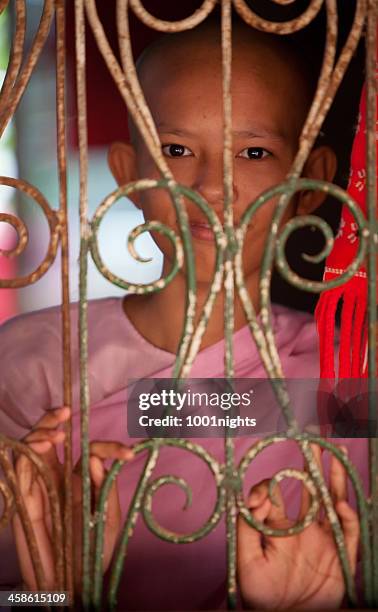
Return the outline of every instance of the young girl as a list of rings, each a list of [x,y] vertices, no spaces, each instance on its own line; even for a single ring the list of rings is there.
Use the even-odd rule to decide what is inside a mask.
[[[170,377],[183,327],[186,271],[183,267],[163,292],[93,301],[88,305],[91,466],[91,476],[96,496],[105,474],[104,460],[118,458],[129,462],[118,477],[118,493],[114,485],[108,505],[103,570],[108,568],[118,534],[146,460],[146,453],[133,454],[126,426],[126,392],[129,379]],[[223,223],[223,123],[219,26],[209,23],[190,32],[162,38],[147,50],[139,67],[139,77],[159,133],[163,153],[177,182],[199,192]],[[291,167],[312,94],[303,63],[286,43],[238,24],[233,44],[233,214],[236,227],[250,203],[269,188],[284,181]],[[51,466],[60,487],[62,470],[56,454],[64,435],[58,428],[70,415],[68,408],[50,409],[62,405],[59,318],[59,309],[50,309],[13,320],[2,329],[1,431],[18,438],[26,434],[25,441]],[[240,590],[248,606],[264,608],[338,608],[344,596],[344,583],[329,523],[319,518],[298,535],[287,538],[264,538],[240,520],[238,531],[238,565]],[[225,605],[226,585],[225,533],[222,519],[203,539],[180,546],[159,538],[139,519],[129,544],[119,597],[120,609],[180,610],[221,608]],[[155,521],[168,538],[170,532],[193,534],[212,517],[216,502],[215,476],[205,461],[187,450],[167,446],[162,445],[152,479],[168,474],[184,479],[193,491],[194,506],[182,512],[183,498],[173,486],[156,491],[152,508]],[[300,504],[300,517],[306,516],[310,501],[305,491],[300,498],[291,480],[287,488],[288,508],[277,490],[275,506],[267,495],[267,479],[283,467],[303,468],[303,457],[294,443],[281,441],[254,459],[244,485],[253,488],[248,503],[254,518],[276,529],[290,526]],[[317,332],[310,316],[273,305],[271,322],[285,377],[318,378]],[[37,531],[38,543],[49,587],[54,589],[55,581],[50,535],[51,525],[43,484],[35,476],[28,460],[22,457],[16,465],[20,486]],[[205,302],[214,273],[215,245],[209,222],[189,198],[186,202],[196,267],[198,308],[195,320]],[[248,227],[243,254],[243,268],[246,287],[254,308],[259,311],[259,278],[262,256],[277,199],[272,199],[257,211]],[[199,352],[189,373],[192,378],[224,378],[224,290],[219,291]],[[132,143],[116,143],[110,150],[109,163],[119,186],[141,177],[158,178],[158,173],[144,143],[132,127]],[[266,374],[246,321],[240,300],[234,299],[234,378],[264,378]],[[351,569],[355,571],[359,520],[347,500],[346,476],[339,462],[331,459],[330,489],[343,530]],[[178,223],[169,196],[161,190],[148,190],[131,197],[143,211],[147,221],[157,220],[178,233]],[[306,177],[331,181],[335,171],[335,156],[327,146],[313,149],[303,170]],[[293,196],[282,223],[297,215],[310,214],[322,201],[323,193],[308,191]],[[18,516],[13,524],[23,580],[28,588],[36,588],[35,578]],[[75,462],[79,457],[79,392],[77,347],[73,344],[73,445]],[[200,443],[217,462],[224,462],[224,440],[208,438]],[[172,243],[156,231],[152,234],[164,254],[164,277],[172,265]],[[248,437],[234,439],[237,463],[253,443]],[[75,514],[80,510],[80,479],[76,468],[74,478]],[[366,460],[355,446],[350,449],[351,460],[361,469]],[[75,576],[80,589],[81,575],[79,545],[75,542]],[[72,327],[77,325],[78,304],[71,305]],[[313,446],[319,467],[322,463],[320,449]],[[80,535],[80,523],[77,517],[77,543]]]

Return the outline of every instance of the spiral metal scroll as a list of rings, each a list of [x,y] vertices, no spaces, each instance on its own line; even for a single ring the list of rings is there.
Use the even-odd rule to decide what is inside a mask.
[[[54,0],[45,0],[39,26],[27,57],[24,59],[24,49],[26,25],[26,9],[25,0],[15,0],[15,6],[16,16],[14,36],[8,66],[0,94],[0,138],[16,111],[22,96],[25,91],[44,46],[49,33],[54,15]],[[51,266],[56,256],[60,234],[60,220],[59,213],[51,209],[48,203],[38,189],[25,181],[8,177],[0,177],[0,184],[14,187],[32,198],[42,210],[48,222],[50,233],[49,245],[45,258],[35,270],[26,276],[15,279],[0,279],[0,288],[17,288],[24,287],[35,282],[41,278]],[[16,230],[18,237],[18,245],[10,251],[0,250],[0,256],[13,257],[21,255],[28,242],[28,230],[23,221],[10,214],[0,213],[0,221],[8,223]],[[8,6],[8,2],[3,2],[0,8],[1,13]]]
[[[0,177],[0,185],[4,185],[16,188],[33,199],[38,205],[42,211],[48,223],[50,234],[48,249],[45,257],[36,269],[28,275],[14,279],[0,279],[0,287],[8,287],[17,288],[24,287],[33,283],[40,279],[47,271],[51,266],[55,259],[62,229],[61,220],[61,216],[58,211],[51,209],[47,201],[38,189],[25,181],[8,177]],[[0,250],[0,256],[14,257],[22,254],[28,243],[28,231],[23,221],[10,214],[0,213],[0,221],[9,223],[17,231],[18,237],[18,243],[16,247],[9,251]]]
[[[16,230],[18,238],[17,245],[12,249],[0,249],[0,254],[9,258],[15,257],[21,254],[25,248],[28,242],[28,230],[23,221],[19,219],[13,215],[8,213],[0,213],[0,222],[4,222],[9,224]]]
[[[185,327],[183,336],[185,340],[182,345],[186,350],[181,350],[175,364],[175,377],[182,378],[186,376],[197,353],[210,316],[216,295],[220,288],[223,276],[223,254],[226,244],[226,238],[221,224],[217,216],[206,201],[197,193],[181,185],[171,185],[170,181],[144,179],[117,189],[105,199],[96,211],[92,219],[91,226],[90,248],[93,259],[100,273],[113,283],[135,294],[145,294],[164,289],[173,279],[185,262],[188,267],[193,264],[193,250],[190,233],[188,233],[186,224],[180,226],[184,242],[185,260],[181,238],[175,235],[173,230],[157,222],[151,222],[134,229],[128,239],[129,249],[133,257],[138,261],[145,261],[135,252],[134,241],[142,232],[152,230],[165,234],[170,240],[175,249],[176,257],[172,268],[167,276],[147,285],[134,284],[115,276],[105,265],[99,252],[98,243],[98,232],[105,215],[121,196],[129,196],[135,191],[143,191],[147,189],[162,188],[167,189],[172,198],[177,210],[180,205],[179,196],[183,196],[197,205],[206,218],[214,233],[215,239],[216,256],[214,276],[198,325],[194,330],[190,316]],[[184,364],[185,353],[187,357]]]
[[[150,481],[145,490],[142,511],[145,522],[152,532],[162,539],[175,543],[188,543],[193,542],[203,537],[212,531],[219,521],[224,508],[225,492],[222,486],[224,478],[224,471],[218,463],[200,446],[183,439],[179,445],[175,440],[171,445],[169,440],[165,440],[160,446],[174,446],[190,452],[204,461],[208,466],[212,472],[214,477],[214,483],[217,489],[217,500],[213,511],[210,517],[201,528],[190,534],[184,535],[172,532],[159,525],[153,515],[152,508],[153,496],[159,488],[167,484],[173,484],[178,486],[185,492],[187,499],[184,509],[188,508],[192,502],[191,490],[183,479],[173,476],[163,476],[154,481]]]

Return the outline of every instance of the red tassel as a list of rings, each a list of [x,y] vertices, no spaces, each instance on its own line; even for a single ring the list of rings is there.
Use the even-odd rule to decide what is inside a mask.
[[[366,329],[366,323],[367,303],[366,294],[360,294],[357,299],[357,303],[353,325],[353,334],[352,357],[352,368],[351,377],[360,377],[362,373],[363,362],[365,354],[365,347],[363,341],[363,336]]]
[[[343,296],[343,301],[341,317],[340,345],[339,360],[339,378],[350,378],[351,374],[351,341],[353,317],[357,301],[357,297],[355,292],[352,287],[348,287]]]
[[[335,361],[334,354],[334,349],[335,317],[338,303],[341,296],[342,290],[339,288],[322,293],[315,312],[315,316],[318,327],[319,339],[319,347],[321,360],[320,365],[320,374],[321,378],[335,378],[335,370],[334,365]]]
[[[341,316],[340,344],[338,378],[362,377],[366,375],[362,372],[365,355],[367,336],[365,332],[366,328],[367,294],[367,283],[365,278],[355,277],[342,286],[326,291],[320,297],[315,313],[319,336],[320,364],[320,378],[335,378],[334,358],[334,334],[335,316],[339,299],[343,300]]]

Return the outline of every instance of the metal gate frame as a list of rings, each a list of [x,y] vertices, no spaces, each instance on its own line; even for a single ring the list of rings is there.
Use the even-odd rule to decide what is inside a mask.
[[[216,481],[218,497],[213,515],[192,540],[204,537],[225,513],[228,566],[228,595],[230,608],[236,605],[236,519],[239,511],[249,524],[269,535],[283,535],[254,521],[244,503],[241,485],[247,467],[261,450],[285,438],[296,440],[309,466],[309,474],[286,469],[278,473],[272,483],[288,476],[299,478],[310,491],[313,503],[306,518],[285,533],[297,533],[311,523],[321,500],[332,527],[350,603],[356,603],[356,593],[348,562],[341,528],[330,495],[312,454],[310,442],[315,441],[338,457],[345,467],[355,490],[360,518],[365,598],[369,608],[378,602],[378,438],[370,441],[371,498],[366,499],[357,471],[340,450],[329,442],[300,433],[291,409],[271,326],[269,290],[272,270],[275,260],[281,273],[290,283],[307,291],[317,292],[343,284],[355,274],[367,254],[368,260],[369,306],[368,353],[370,398],[376,390],[376,264],[377,242],[376,197],[376,34],[377,7],[375,0],[356,0],[353,24],[340,55],[336,58],[337,28],[337,0],[313,0],[300,16],[288,22],[275,23],[260,17],[242,0],[206,0],[192,16],[177,22],[162,21],[148,13],[141,0],[117,0],[117,24],[122,63],[117,62],[97,14],[95,0],[75,0],[76,71],[80,168],[80,306],[79,329],[80,357],[83,500],[83,604],[101,609],[102,585],[101,558],[104,510],[107,493],[123,462],[115,462],[103,486],[94,527],[90,504],[89,453],[89,417],[87,301],[87,267],[89,254],[101,273],[112,283],[132,293],[145,293],[163,289],[187,260],[186,314],[183,333],[172,376],[185,379],[198,351],[217,292],[224,286],[226,298],[225,321],[225,378],[233,379],[233,307],[235,286],[243,304],[251,332],[286,419],[288,429],[286,438],[275,436],[258,441],[236,466],[232,437],[225,437],[225,464],[220,464],[198,445],[180,439],[170,440],[169,444],[195,453],[209,465]],[[238,228],[234,226],[232,210],[231,54],[232,44],[232,9],[251,27],[282,35],[296,32],[310,23],[324,5],[327,17],[326,47],[317,89],[300,140],[298,152],[285,182],[265,193],[249,206]],[[199,25],[217,6],[221,5],[224,129],[224,228],[209,206],[198,194],[176,183],[166,163],[156,129],[141,89],[131,51],[128,10],[132,10],[143,23],[160,32],[180,32]],[[16,20],[8,68],[0,99],[0,137],[13,116],[34,70],[54,21],[56,30],[56,88],[57,152],[60,192],[58,209],[53,209],[36,188],[20,179],[1,177],[0,184],[14,187],[29,195],[39,205],[49,224],[50,238],[48,253],[38,268],[25,277],[0,280],[0,287],[22,288],[37,281],[50,268],[60,249],[62,261],[62,303],[64,390],[64,405],[72,405],[70,358],[69,272],[68,247],[65,89],[66,85],[65,0],[45,0],[42,17],[31,48],[25,57],[24,48],[27,6],[25,0],[13,0]],[[116,190],[104,199],[90,220],[88,213],[87,179],[88,165],[86,98],[85,12],[104,61],[161,174],[160,181],[144,179]],[[367,116],[367,172],[368,216],[367,220],[347,193],[335,185],[300,178],[301,172],[365,28],[366,32]],[[97,231],[106,212],[125,194],[162,186],[170,193],[176,211],[182,237],[175,236],[157,223],[133,231],[129,238],[130,246],[141,232],[151,228],[165,233],[175,246],[176,260],[169,277],[144,286],[129,283],[111,273],[102,262],[97,245]],[[293,219],[283,235],[277,233],[279,221],[292,195],[300,189],[322,190],[342,201],[354,215],[360,235],[358,254],[344,275],[326,284],[301,279],[289,268],[284,251],[285,237],[305,222]],[[5,507],[0,526],[4,528],[16,510],[20,514],[32,556],[39,587],[43,591],[45,582],[34,534],[20,494],[9,450],[22,451],[32,460],[46,483],[54,520],[54,545],[59,589],[73,593],[72,477],[72,431],[70,422],[66,427],[64,474],[65,488],[64,509],[60,508],[54,483],[40,458],[25,445],[0,434],[0,464],[7,476],[7,482],[0,482]],[[192,200],[206,215],[214,230],[217,250],[217,265],[210,292],[197,327],[193,326],[196,300],[196,285],[192,246],[183,196]],[[279,199],[264,255],[260,281],[261,299],[261,318],[259,322],[244,285],[241,256],[242,246],[249,218],[266,202],[278,194]],[[142,504],[147,504],[154,491],[149,480],[165,439],[145,440],[134,448],[136,454],[147,449],[149,456],[128,513],[110,583],[109,606],[114,607],[128,541]],[[19,241],[15,250],[0,253],[10,258],[20,255],[28,242],[28,231],[22,220],[10,214],[0,213],[0,219],[15,227]],[[318,226],[327,241],[320,258],[329,253],[333,243],[332,231],[324,221],[308,217],[306,223]],[[92,576],[90,530],[96,530],[96,552]],[[277,4],[289,4],[295,0],[273,0]],[[173,542],[187,541],[186,536],[172,538]],[[1,0],[0,12],[8,6],[7,0]],[[375,414],[375,404],[371,399],[371,414]],[[171,477],[166,477],[159,480],[159,487]]]

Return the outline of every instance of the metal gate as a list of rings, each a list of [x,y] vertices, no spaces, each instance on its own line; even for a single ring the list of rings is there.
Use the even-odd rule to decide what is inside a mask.
[[[376,0],[356,0],[353,24],[340,55],[336,58],[337,27],[337,0],[312,0],[301,15],[287,22],[273,22],[262,18],[243,0],[206,0],[194,14],[178,22],[163,21],[148,13],[141,0],[117,0],[117,23],[122,63],[116,59],[98,16],[95,0],[75,0],[76,75],[80,166],[80,306],[79,329],[81,395],[80,399],[83,490],[83,604],[101,609],[102,586],[101,555],[103,533],[101,527],[107,492],[123,463],[115,462],[105,482],[95,521],[91,515],[89,471],[89,438],[90,401],[88,383],[87,274],[88,258],[92,257],[98,269],[110,282],[132,293],[146,293],[164,289],[186,260],[187,272],[186,318],[172,377],[186,378],[198,350],[217,293],[224,285],[226,298],[225,321],[225,378],[233,379],[233,306],[235,288],[244,307],[249,326],[287,422],[287,438],[296,440],[309,466],[309,474],[287,470],[275,476],[276,481],[289,476],[300,479],[310,492],[313,502],[306,518],[290,530],[292,534],[306,528],[314,518],[320,498],[332,526],[350,602],[356,604],[356,591],[347,558],[343,536],[330,494],[313,457],[309,442],[316,441],[338,457],[345,467],[355,489],[360,517],[365,600],[373,608],[378,602],[378,539],[377,438],[370,441],[371,498],[366,499],[358,476],[350,461],[331,442],[300,433],[290,407],[271,325],[269,290],[273,265],[277,261],[280,272],[291,283],[307,291],[316,292],[345,283],[357,270],[368,255],[369,303],[368,349],[370,404],[371,415],[375,412],[374,394],[376,383],[376,260],[377,238],[376,203]],[[323,62],[315,95],[301,135],[299,148],[287,180],[261,196],[251,204],[239,227],[234,226],[232,211],[232,186],[233,182],[231,92],[232,10],[249,25],[263,31],[285,35],[302,29],[314,19],[323,7],[328,18]],[[208,204],[196,193],[176,183],[161,151],[161,144],[139,82],[131,50],[128,14],[129,9],[146,25],[161,32],[179,32],[196,27],[214,11],[217,5],[221,6],[224,130],[224,228],[219,222]],[[59,208],[53,208],[33,186],[20,179],[1,176],[0,184],[12,186],[34,198],[48,221],[50,241],[47,255],[34,271],[25,277],[0,280],[0,286],[17,288],[32,284],[47,272],[60,250],[62,265],[61,288],[62,301],[64,385],[64,405],[71,405],[70,336],[77,331],[70,329],[66,145],[66,90],[65,4],[64,0],[45,0],[42,17],[30,51],[24,56],[25,23],[27,8],[26,0],[14,0],[15,25],[8,67],[0,97],[0,128],[2,134],[14,114],[44,47],[50,28],[56,27],[56,98],[57,156],[59,172]],[[88,214],[87,177],[88,169],[86,73],[86,26],[91,28],[104,61],[161,174],[159,181],[144,179],[116,190],[101,202],[92,218]],[[97,231],[105,214],[122,195],[161,186],[168,191],[176,209],[182,237],[173,236],[158,224],[145,226],[166,233],[175,246],[176,260],[169,277],[145,286],[130,283],[114,275],[103,263],[98,250]],[[366,29],[366,73],[368,108],[367,168],[368,218],[364,218],[354,201],[341,188],[299,177],[360,39]],[[279,221],[292,195],[301,189],[323,190],[345,203],[354,215],[359,229],[360,243],[357,257],[342,277],[327,284],[302,279],[290,269],[285,259],[285,236],[278,234]],[[9,450],[22,450],[31,459],[46,482],[54,519],[54,545],[59,588],[73,593],[71,478],[71,425],[67,425],[64,463],[65,485],[64,508],[59,507],[58,496],[48,472],[36,454],[21,443],[0,435],[0,463],[8,479],[0,484],[5,505],[0,527],[6,525],[15,511],[19,512],[29,544],[40,589],[44,589],[45,581],[33,531],[20,495]],[[228,596],[230,608],[236,605],[236,522],[239,511],[247,522],[263,532],[265,528],[254,521],[243,499],[241,482],[248,465],[261,450],[283,438],[272,436],[255,444],[239,464],[235,463],[233,438],[225,436],[225,464],[221,464],[198,445],[179,439],[169,441],[178,448],[191,450],[209,464],[216,481],[218,497],[213,516],[194,537],[203,538],[222,515],[226,516],[228,571]],[[206,215],[214,230],[217,250],[217,265],[210,292],[198,326],[193,326],[196,298],[196,283],[191,240],[183,197],[191,199]],[[259,320],[245,289],[242,267],[241,248],[249,219],[270,197],[280,195],[264,254],[260,281],[261,311]],[[147,450],[149,456],[122,531],[122,545],[114,563],[108,605],[114,607],[128,541],[143,503],[152,493],[150,478],[164,440],[157,438],[137,444],[135,451]],[[18,235],[18,247],[1,255],[10,258],[21,254],[28,240],[28,229],[15,215],[0,213],[0,221],[12,224]],[[333,241],[332,231],[325,223],[312,217],[306,222],[317,226],[324,234],[326,245],[320,258],[330,251]],[[96,531],[96,551],[91,551],[90,533]],[[286,236],[304,222],[293,220]],[[278,5],[290,4],[295,0],[273,0]],[[158,483],[175,482],[174,477],[166,476]],[[130,238],[131,244],[141,231],[136,229]],[[2,0],[0,10],[7,10],[8,1]],[[182,536],[175,539],[178,545],[186,538]]]

